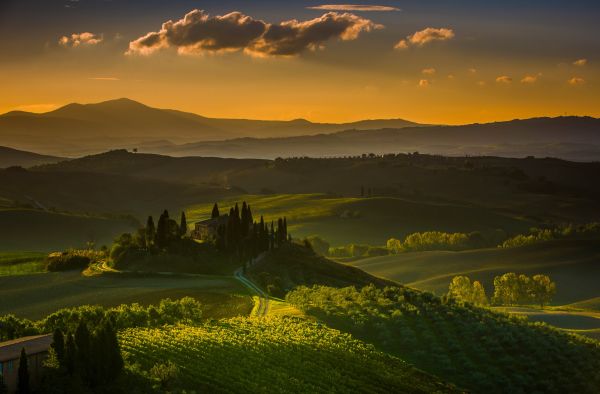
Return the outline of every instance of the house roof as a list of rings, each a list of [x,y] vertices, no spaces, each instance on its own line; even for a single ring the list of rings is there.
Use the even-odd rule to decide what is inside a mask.
[[[20,358],[21,349],[25,347],[26,354],[30,355],[48,351],[53,340],[51,333],[45,335],[41,335],[24,337],[4,342],[0,342],[0,362],[3,362]]]
[[[211,226],[217,226],[221,224],[225,224],[227,222],[229,214],[225,214],[213,219],[209,219],[197,222],[196,225]]]

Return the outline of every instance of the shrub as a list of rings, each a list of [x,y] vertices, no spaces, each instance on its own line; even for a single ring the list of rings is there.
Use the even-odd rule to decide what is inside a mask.
[[[45,268],[49,271],[65,271],[70,270],[81,269],[85,268],[89,265],[92,260],[89,256],[87,256],[71,252],[64,252],[60,253],[53,253],[48,256],[46,260],[46,264]]]

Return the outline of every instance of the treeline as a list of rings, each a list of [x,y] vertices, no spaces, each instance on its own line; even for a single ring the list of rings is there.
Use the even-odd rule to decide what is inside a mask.
[[[494,291],[491,303],[495,305],[525,305],[538,304],[542,308],[551,301],[556,292],[556,284],[546,275],[539,274],[532,277],[523,274],[519,275],[515,273],[505,273],[507,274],[495,277],[493,282],[494,286]],[[484,306],[490,304],[490,302],[483,287],[479,281],[472,281],[466,276],[455,276],[452,280],[449,286],[448,297],[471,303],[475,305]]]
[[[82,319],[74,332],[64,332],[58,328],[53,332],[52,354],[42,386],[43,392],[52,392],[52,390],[68,389],[68,391],[75,391],[85,388],[94,389],[112,385],[123,372],[124,362],[121,354],[116,331],[108,318],[90,330],[87,322]]]
[[[579,225],[572,224],[560,225],[556,227],[544,229],[536,228],[531,228],[529,234],[523,234],[517,235],[506,240],[498,246],[502,248],[507,248],[524,246],[553,240],[564,239],[579,239],[596,238],[600,237],[600,223],[595,222]]]
[[[214,245],[218,250],[236,254],[244,259],[255,258],[261,253],[281,247],[285,243],[291,241],[291,236],[288,232],[287,227],[287,217],[278,218],[277,222],[272,221],[267,225],[262,214],[259,221],[254,220],[250,205],[243,201],[241,210],[238,203],[231,207],[225,223],[218,225],[214,241]],[[221,216],[219,210],[218,204],[214,203],[211,219],[217,219]]]
[[[33,335],[48,334],[59,328],[63,333],[77,330],[79,322],[84,322],[90,327],[96,327],[101,325],[103,321],[110,321],[113,327],[118,330],[135,327],[153,327],[176,323],[195,324],[200,323],[202,319],[202,305],[194,299],[189,297],[185,297],[179,300],[163,299],[158,305],[142,306],[136,303],[132,304],[125,304],[111,308],[106,308],[99,306],[82,306],[74,308],[67,308],[59,310],[38,321],[34,321],[17,317],[11,314],[0,316],[0,341],[5,341],[21,337]]]
[[[376,345],[378,349],[396,355],[415,366],[471,392],[483,393],[597,393],[600,386],[600,344],[596,341],[564,332],[541,323],[530,323],[525,319],[506,314],[501,314],[447,297],[437,297],[431,294],[404,287],[377,288],[371,285],[359,289],[355,287],[337,288],[321,286],[299,287],[287,294],[286,300],[331,327],[349,333],[354,337]]]

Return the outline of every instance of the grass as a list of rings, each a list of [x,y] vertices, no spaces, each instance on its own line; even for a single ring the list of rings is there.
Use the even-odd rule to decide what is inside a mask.
[[[0,252],[0,276],[4,276],[23,275],[44,272],[44,258],[47,256],[43,253],[33,252]]]
[[[59,309],[89,304],[91,305],[114,306],[124,303],[136,302],[144,305],[155,304],[165,298],[177,299],[186,296],[194,297],[206,306],[205,314],[206,318],[219,318],[250,314],[252,302],[245,288],[232,277],[218,276],[196,276],[192,277],[178,276],[108,274],[86,277],[75,271],[70,272],[48,273],[41,275],[27,275],[8,277],[0,277],[0,315],[11,313],[23,318],[38,319]]]
[[[428,231],[463,232],[480,231],[485,234],[490,233],[499,228],[511,232],[524,232],[536,223],[525,219],[494,212],[488,209],[468,205],[434,202],[427,203],[398,197],[375,197],[371,198],[337,197],[325,194],[278,194],[274,195],[241,195],[218,202],[222,213],[226,213],[235,202],[247,201],[251,206],[257,221],[262,214],[268,222],[282,216],[287,216],[289,231],[295,238],[318,234],[333,245],[341,245],[349,243],[365,243],[375,245],[383,245],[391,237],[402,238],[413,232]],[[190,223],[211,217],[212,204],[205,203],[189,206],[185,211]]]
[[[454,388],[418,370],[401,360],[378,351],[372,346],[359,341],[348,335],[320,324],[301,319],[289,318],[240,318],[208,323],[198,327],[180,325],[155,329],[127,329],[120,333],[119,338],[126,362],[140,375],[146,376],[153,366],[163,364],[168,360],[176,366],[178,372],[167,391],[180,392],[191,389],[206,392],[284,393],[365,392],[427,393],[434,392],[456,392]]]
[[[459,275],[467,275],[473,280],[481,281],[489,295],[493,294],[493,277],[508,272],[524,273],[529,275],[540,273],[549,275],[557,284],[557,293],[553,304],[567,304],[600,296],[600,290],[597,279],[600,275],[600,245],[597,241],[575,240],[561,240],[517,248],[505,249],[494,248],[459,252],[450,252],[440,251],[407,253],[380,257],[366,258],[349,263],[374,275],[390,279],[409,286],[435,293],[439,295],[446,293],[452,277]]]

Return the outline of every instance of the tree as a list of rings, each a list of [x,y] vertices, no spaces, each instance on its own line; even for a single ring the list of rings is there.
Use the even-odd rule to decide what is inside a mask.
[[[485,290],[482,285],[479,281],[474,281],[472,285],[472,302],[477,305],[488,305],[489,303]]]
[[[314,235],[316,236],[310,236],[306,238],[307,242],[310,244],[312,249],[317,253],[323,255],[327,255],[330,247],[329,243],[318,236]]]
[[[30,393],[29,380],[28,361],[26,352],[24,348],[22,348],[20,356],[19,365],[18,376],[17,389],[17,393],[22,394],[26,394]]]
[[[534,276],[533,277],[531,282],[532,284],[532,290],[533,298],[534,302],[538,303],[543,310],[544,305],[550,302],[556,293],[556,285],[548,276],[539,274]]]
[[[465,276],[455,276],[452,280],[449,286],[448,296],[450,296],[463,301],[471,302],[472,298],[473,289],[469,278]]]
[[[80,374],[84,381],[88,381],[92,374],[91,367],[91,342],[90,333],[86,323],[81,319],[75,333],[76,357],[76,369]]]
[[[169,214],[166,208],[159,218],[156,230],[155,239],[155,244],[160,248],[167,246],[168,223],[169,219]]]
[[[188,230],[187,226],[187,222],[185,214],[184,210],[183,212],[182,210],[180,222],[179,228],[180,226],[180,236],[182,236],[182,237],[186,235]]]
[[[69,375],[74,375],[77,362],[77,351],[75,342],[74,338],[72,334],[68,334],[65,344],[65,350],[64,365]]]
[[[212,210],[211,217],[213,219],[218,218],[220,215],[218,205],[219,204],[215,203]]]
[[[520,292],[519,279],[515,273],[506,273],[505,275],[494,277],[494,293],[493,300],[495,304],[513,305],[517,304],[519,300]]]
[[[53,340],[52,347],[56,356],[56,358],[59,363],[59,365],[64,366],[65,350],[65,345],[64,336],[62,332],[59,328],[55,328],[53,335]]]
[[[148,216],[146,227],[146,240],[148,245],[149,245],[154,242],[156,235],[156,230],[154,222],[152,216]]]

